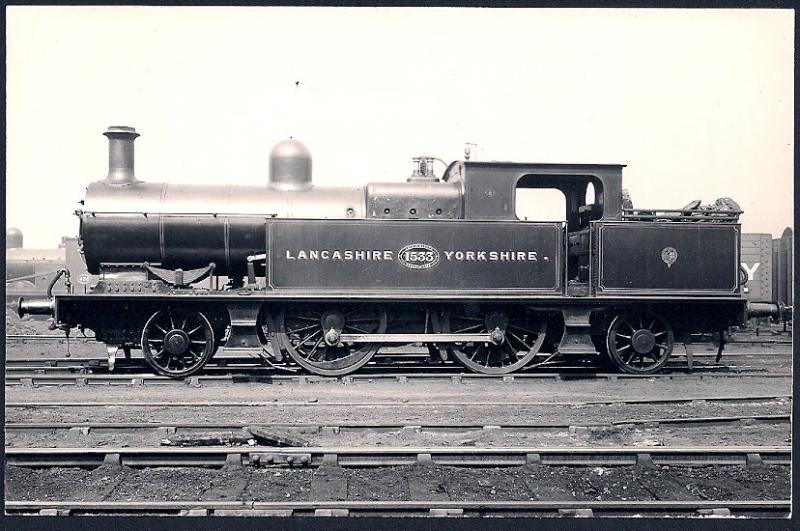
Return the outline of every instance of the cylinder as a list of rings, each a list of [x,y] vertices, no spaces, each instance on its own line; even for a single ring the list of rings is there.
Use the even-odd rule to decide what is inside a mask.
[[[26,315],[54,315],[54,300],[49,298],[37,298],[25,299],[24,297],[20,297],[17,304],[17,312],[20,317],[24,317]]]
[[[275,145],[270,154],[269,187],[280,190],[304,190],[312,187],[312,160],[310,152],[304,144],[292,139],[287,139]]]
[[[111,185],[120,186],[129,185],[138,182],[135,176],[134,169],[134,140],[139,136],[133,127],[121,126],[110,126],[104,134],[109,140],[109,170],[104,182]]]
[[[774,302],[757,302],[747,301],[747,318],[770,317],[777,320],[781,318],[786,311],[786,307],[782,304]]]
[[[23,234],[19,229],[15,228],[8,228],[6,234],[6,249],[23,248]]]

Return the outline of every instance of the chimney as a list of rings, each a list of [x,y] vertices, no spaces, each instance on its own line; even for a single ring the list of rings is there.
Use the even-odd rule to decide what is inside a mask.
[[[129,185],[139,182],[136,178],[134,172],[134,140],[139,136],[133,127],[121,126],[110,126],[104,134],[109,140],[109,172],[104,182],[111,185],[120,186]]]

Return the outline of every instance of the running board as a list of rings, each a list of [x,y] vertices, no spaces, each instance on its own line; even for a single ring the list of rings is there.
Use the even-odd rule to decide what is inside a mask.
[[[475,334],[435,333],[429,334],[341,334],[339,337],[341,343],[414,343],[425,342],[440,343],[463,342],[475,342],[492,343],[490,333]]]

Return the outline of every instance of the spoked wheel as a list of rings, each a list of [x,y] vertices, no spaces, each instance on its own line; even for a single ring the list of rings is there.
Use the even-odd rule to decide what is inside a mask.
[[[520,309],[482,311],[477,308],[454,308],[445,312],[442,317],[443,333],[483,334],[487,333],[495,335],[493,342],[467,342],[451,344],[448,350],[461,364],[475,372],[487,374],[507,374],[522,368],[538,354],[546,335],[547,323],[543,317]]]
[[[612,321],[607,333],[606,342],[609,357],[616,367],[624,372],[636,374],[649,374],[657,371],[665,365],[673,349],[674,339],[672,328],[665,319],[650,311],[632,312],[617,315]]]
[[[208,320],[202,313],[179,309],[166,309],[154,313],[145,324],[141,341],[142,350],[146,361],[156,373],[174,378],[181,378],[197,373],[211,357],[216,349],[213,330]]]
[[[325,306],[298,305],[285,308],[280,311],[277,318],[278,335],[284,347],[291,357],[300,365],[313,373],[326,376],[335,376],[351,373],[367,363],[377,351],[380,345],[375,342],[358,342],[348,343],[340,341],[341,334],[380,334],[386,331],[387,317],[384,308],[372,305],[357,304],[347,305],[338,304]]]

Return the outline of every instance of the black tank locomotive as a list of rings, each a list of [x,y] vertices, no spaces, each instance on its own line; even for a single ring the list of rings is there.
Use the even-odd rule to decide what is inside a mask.
[[[218,349],[258,351],[264,357],[293,362],[318,375],[342,375],[359,369],[383,346],[425,344],[433,355],[457,360],[472,371],[501,375],[560,356],[607,356],[622,372],[653,373],[665,364],[675,345],[697,332],[719,332],[754,315],[779,315],[779,305],[748,303],[741,294],[739,209],[729,201],[705,208],[694,205],[678,210],[634,210],[622,189],[622,165],[552,164],[458,161],[450,164],[440,179],[433,172],[433,157],[419,157],[407,182],[369,184],[356,187],[322,187],[311,183],[312,156],[302,143],[290,139],[277,144],[270,154],[268,183],[263,186],[179,185],[138,181],[134,173],[133,144],[138,134],[130,127],[110,127],[105,134],[109,140],[109,172],[106,179],[90,184],[79,211],[81,244],[88,271],[99,278],[91,292],[19,300],[19,313],[50,314],[61,329],[91,329],[112,351],[140,348],[155,372],[177,378],[198,372]],[[517,219],[515,204],[518,189],[556,189],[565,196],[566,222],[535,222]]]

